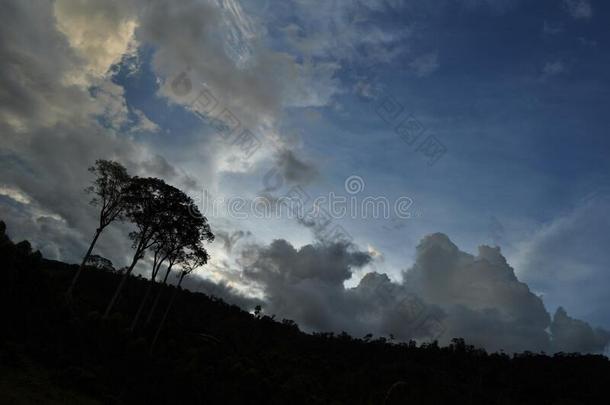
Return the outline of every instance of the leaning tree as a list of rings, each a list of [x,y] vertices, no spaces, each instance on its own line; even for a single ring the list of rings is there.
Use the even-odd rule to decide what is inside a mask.
[[[71,299],[76,284],[85,266],[102,231],[115,220],[122,219],[125,206],[125,195],[131,179],[125,168],[117,162],[109,160],[103,160],[101,159],[96,161],[94,166],[90,167],[89,171],[95,175],[96,177],[91,186],[84,190],[89,193],[94,194],[94,198],[90,202],[91,205],[100,207],[98,225],[94,233],[93,239],[77,271],[74,276],[66,293],[66,298]]]
[[[171,298],[161,319],[154,336],[151,344],[150,351],[152,352],[169,313],[185,276],[186,276],[199,267],[207,263],[209,257],[200,240],[199,242],[187,248],[180,263],[181,268],[178,281]]]
[[[166,184],[163,180],[155,178],[146,178],[134,177],[127,188],[125,195],[125,215],[135,227],[136,229],[129,234],[134,252],[131,263],[123,273],[121,280],[107,306],[103,317],[108,316],[113,308],[129,276],[137,264],[144,256],[147,249],[154,245],[162,233],[166,218],[171,215],[172,204],[171,200],[178,190]]]
[[[167,281],[167,275],[186,247],[197,244],[201,239],[210,240],[214,237],[211,232],[206,218],[199,214],[191,198],[182,193],[177,195],[173,198],[172,205],[171,214],[164,217],[165,222],[162,227],[162,231],[156,239],[154,245],[150,248],[153,252],[153,264],[150,281],[147,287],[146,291],[132,322],[130,329],[134,330],[148,300],[157,276],[162,264],[166,261],[168,262],[168,273],[166,273],[163,284]],[[150,310],[151,317],[154,310],[152,307]],[[156,306],[158,299],[153,303]]]
[[[190,198],[186,206],[188,210],[187,222],[188,224],[178,238],[165,246],[167,265],[166,271],[153,303],[150,309],[145,323],[150,324],[163,292],[163,287],[166,283],[174,265],[182,263],[186,260],[187,249],[192,246],[196,246],[202,242],[212,242],[214,237],[206,218],[202,215],[193,201]]]
[[[130,274],[149,248],[163,243],[169,233],[178,228],[178,232],[182,232],[181,225],[185,223],[185,219],[192,210],[193,201],[185,193],[157,178],[143,178],[135,177],[126,191],[126,207],[125,216],[135,225],[136,229],[130,233],[134,254],[130,265],[124,273],[104,313],[104,317],[108,317],[114,306]],[[206,218],[200,215],[200,219],[193,215],[193,220],[197,219],[198,223],[209,230]],[[196,226],[192,224],[188,227]]]

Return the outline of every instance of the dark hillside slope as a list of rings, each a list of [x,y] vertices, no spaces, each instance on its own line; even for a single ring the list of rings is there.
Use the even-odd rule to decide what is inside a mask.
[[[165,327],[152,355],[149,350],[154,328],[141,327],[132,333],[127,330],[147,285],[147,280],[131,277],[112,317],[104,321],[100,314],[119,281],[117,273],[87,268],[79,282],[74,301],[69,305],[65,303],[64,293],[77,266],[44,259],[25,242],[14,244],[1,234],[0,239],[2,331],[0,339],[0,403],[52,403],[241,404],[307,403],[360,404],[402,403],[411,404],[477,403],[486,404],[606,404],[610,375],[610,364],[604,356],[522,354],[511,357],[501,354],[488,354],[457,340],[450,347],[440,348],[435,344],[418,347],[414,343],[394,344],[382,340],[355,339],[345,334],[304,334],[290,321],[278,322],[266,316],[258,317],[207,295],[180,290]],[[165,307],[174,287],[165,287],[161,307]],[[157,326],[158,317],[151,324]]]

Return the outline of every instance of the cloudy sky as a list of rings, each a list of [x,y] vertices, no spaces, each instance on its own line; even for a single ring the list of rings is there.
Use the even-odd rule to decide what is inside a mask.
[[[610,331],[610,217],[610,115],[610,30],[610,3],[590,0],[441,0],[433,2],[402,0],[120,0],[7,0],[0,5],[0,214],[14,240],[28,239],[48,257],[77,263],[95,230],[95,213],[83,191],[91,179],[87,170],[98,157],[122,162],[132,174],[160,177],[189,193],[207,216],[217,239],[209,248],[212,260],[188,286],[220,295],[247,308],[261,302],[266,313],[295,320],[305,329],[444,341],[458,335],[492,350],[561,350],[604,351]],[[129,224],[115,224],[98,241],[97,252],[123,267],[130,256]],[[145,275],[149,268],[144,261],[138,270]]]

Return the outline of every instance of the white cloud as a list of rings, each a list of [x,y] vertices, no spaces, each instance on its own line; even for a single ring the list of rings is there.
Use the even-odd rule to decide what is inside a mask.
[[[130,130],[133,132],[157,132],[161,129],[156,123],[152,121],[147,117],[145,113],[137,109],[133,109],[134,114],[136,115],[136,119],[135,124]]]
[[[86,71],[79,70],[71,73],[68,79],[77,81],[87,80],[79,76],[85,73],[98,77],[106,74],[110,66],[120,61],[121,57],[127,53],[134,53],[138,45],[133,41],[133,36],[137,23],[134,13],[135,9],[132,1],[107,0],[102,2],[93,0],[56,0],[54,4],[54,14],[57,21],[57,27],[66,37],[71,45],[86,62]]]

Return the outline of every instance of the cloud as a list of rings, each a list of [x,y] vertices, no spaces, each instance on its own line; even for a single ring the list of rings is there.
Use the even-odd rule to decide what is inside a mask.
[[[319,173],[315,166],[298,158],[292,150],[283,150],[278,153],[276,161],[277,166],[280,170],[280,172],[284,179],[290,183],[304,185],[308,184],[316,178],[319,174]]]
[[[47,2],[9,1],[4,4],[0,25],[0,56],[3,61],[0,71],[0,129],[2,133],[0,183],[5,191],[0,213],[13,233],[30,240],[49,257],[77,262],[86,249],[96,224],[96,210],[87,205],[89,197],[82,192],[92,179],[86,169],[99,158],[118,160],[127,166],[131,173],[145,172],[145,165],[157,156],[149,146],[136,142],[119,132],[130,121],[123,88],[102,73],[101,66],[120,59],[118,54],[90,61],[86,54],[90,49],[83,49],[68,36],[87,29],[83,24],[89,17],[92,32],[104,31],[96,24],[103,24],[110,32],[116,25],[110,22],[117,14],[115,8],[83,2],[69,13],[53,8],[65,6],[64,2],[51,3]],[[129,226],[117,224],[102,235],[96,250],[116,263],[123,263],[131,253],[127,237]],[[76,27],[66,34],[59,31],[57,18],[63,19],[64,26],[76,20]],[[77,80],[72,80],[76,72],[86,72]],[[96,36],[84,32],[83,37]],[[98,68],[96,75],[88,71]]]
[[[589,0],[563,0],[563,6],[573,18],[578,19],[590,19],[593,15],[593,11]]]
[[[415,58],[409,65],[410,69],[419,77],[425,77],[430,75],[436,71],[441,66],[438,62],[438,55],[435,51],[431,53],[428,53]]]
[[[564,31],[563,25],[559,23],[555,23],[547,22],[546,19],[543,23],[543,34],[548,35],[556,35]]]
[[[552,335],[553,347],[555,351],[570,352],[598,352],[607,345],[610,340],[610,332],[599,328],[594,329],[588,324],[580,320],[569,317],[563,308],[559,306],[553,318],[553,322],[550,329]]]
[[[160,131],[161,128],[154,122],[150,120],[146,114],[140,110],[136,109],[133,109],[133,113],[136,115],[135,125],[129,129],[133,132],[152,132],[152,133]]]
[[[424,301],[438,305],[448,314],[448,335],[466,338],[473,343],[495,351],[501,349],[512,351],[521,349],[540,350],[548,350],[548,338],[545,331],[551,321],[540,298],[533,294],[526,285],[518,280],[498,248],[481,246],[477,256],[462,252],[444,234],[433,234],[423,239],[417,247],[416,261],[412,268],[405,272],[405,285],[424,299]]]
[[[296,320],[307,331],[343,331],[359,336],[369,333],[379,336],[392,336],[402,340],[414,339],[422,341],[436,339],[445,344],[453,337],[463,337],[469,342],[492,351],[504,350],[510,352],[529,350],[537,351],[580,350],[599,352],[609,343],[610,337],[605,331],[589,332],[590,327],[583,321],[568,322],[557,314],[553,322],[540,297],[536,296],[525,283],[519,281],[498,248],[481,246],[476,256],[461,251],[443,234],[433,234],[424,238],[417,247],[415,264],[404,272],[403,283],[392,282],[387,275],[374,272],[366,273],[355,288],[346,288],[344,283],[356,271],[363,269],[374,260],[370,253],[359,251],[354,245],[319,243],[296,248],[284,240],[276,240],[268,246],[254,245],[243,253],[248,264],[244,266],[244,277],[259,285],[265,296],[265,313]],[[547,332],[550,328],[560,334],[554,338]]]
[[[370,258],[366,253],[355,250],[344,244],[324,244],[306,245],[298,250],[285,240],[276,240],[267,246],[254,246],[244,251],[242,261],[248,263],[244,268],[244,277],[261,286],[266,296],[265,313],[275,314],[279,317],[297,320],[305,328],[311,330],[331,330],[338,329],[353,330],[356,326],[350,312],[351,305],[343,287],[343,282],[351,277],[350,269],[361,267],[369,262]]]
[[[553,310],[559,306],[563,306],[576,316],[609,328],[610,295],[606,287],[610,281],[608,270],[610,254],[602,242],[610,231],[610,194],[607,189],[602,188],[581,201],[571,210],[535,231],[531,237],[516,247],[519,253],[514,259],[520,275],[530,286],[543,295],[549,308]]]
[[[198,275],[192,275],[184,279],[181,285],[182,287],[191,291],[199,292],[222,299],[224,301],[229,304],[236,305],[243,309],[251,309],[258,305],[263,304],[262,300],[254,297],[249,297],[242,294],[236,289],[232,287],[226,282],[214,282]]]
[[[54,15],[56,19],[58,28],[66,37],[72,48],[77,51],[78,55],[85,60],[86,69],[74,72],[78,74],[87,73],[96,76],[104,76],[113,64],[118,63],[125,54],[134,53],[137,48],[133,35],[137,22],[135,16],[135,8],[132,1],[122,1],[112,0],[101,2],[93,0],[56,0],[54,4]]]
[[[543,76],[549,77],[550,76],[555,76],[563,73],[567,71],[565,64],[561,61],[555,61],[551,62],[548,62],[544,65],[543,70]]]
[[[228,252],[226,253],[230,253],[240,239],[251,236],[252,235],[250,231],[244,231],[240,230],[234,231],[230,233],[226,231],[221,230],[217,230],[215,233],[216,240],[223,241],[223,248]]]

